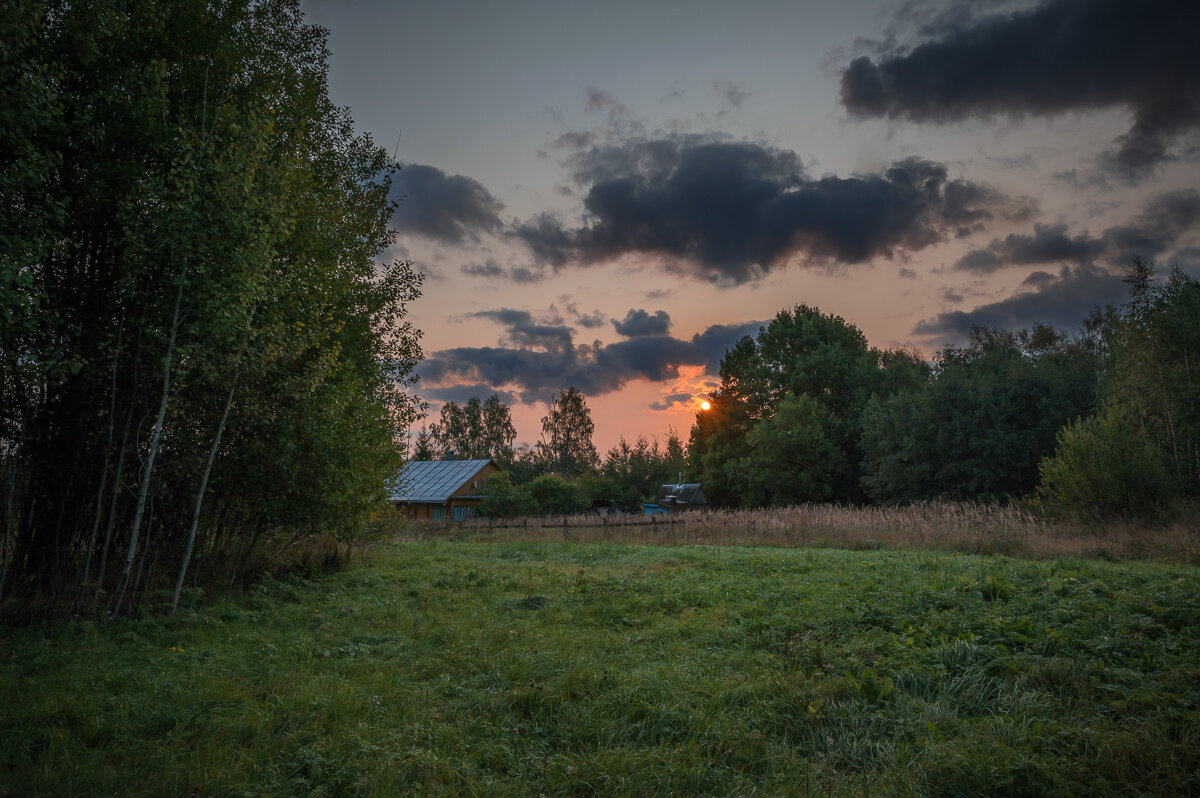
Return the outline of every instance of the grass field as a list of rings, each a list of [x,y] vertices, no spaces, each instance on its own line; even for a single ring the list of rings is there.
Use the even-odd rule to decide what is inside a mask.
[[[167,619],[0,630],[0,794],[7,795],[814,795],[818,794],[1059,795],[1200,794],[1200,570],[1185,564],[1020,559],[913,551],[428,541],[382,545],[338,574],[264,582],[243,596],[205,603]]]

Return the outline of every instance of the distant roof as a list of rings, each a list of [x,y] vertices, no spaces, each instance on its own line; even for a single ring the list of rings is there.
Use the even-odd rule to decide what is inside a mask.
[[[661,485],[654,502],[660,505],[671,507],[685,507],[706,505],[707,501],[698,482],[689,484]]]
[[[443,502],[477,475],[492,460],[488,459],[469,460],[419,461],[410,461],[405,464],[391,489],[392,501],[415,502]]]

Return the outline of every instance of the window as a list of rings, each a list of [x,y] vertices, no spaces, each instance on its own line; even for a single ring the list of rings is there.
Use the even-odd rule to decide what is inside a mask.
[[[434,506],[432,509],[432,520],[445,520],[445,506]]]
[[[453,509],[453,520],[457,521],[469,519],[474,516],[474,506],[455,506]]]

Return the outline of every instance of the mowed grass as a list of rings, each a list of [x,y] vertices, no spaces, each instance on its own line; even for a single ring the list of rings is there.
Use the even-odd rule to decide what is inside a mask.
[[[428,541],[382,546],[344,571],[310,580],[268,581],[244,596],[202,605],[173,619],[6,629],[0,635],[0,794],[9,795],[905,795],[1200,794],[1200,571],[1188,565],[1016,559],[921,552]]]

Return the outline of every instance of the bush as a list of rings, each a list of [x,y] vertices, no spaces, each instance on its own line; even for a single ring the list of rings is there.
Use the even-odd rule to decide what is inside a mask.
[[[506,476],[498,476],[489,480],[484,490],[484,499],[478,513],[481,517],[496,519],[521,517],[537,514],[538,504],[523,487],[517,486]]]
[[[1044,459],[1040,465],[1041,482],[1037,496],[1038,503],[1051,514],[1084,520],[1096,520],[1115,517],[1161,518],[1177,496],[1177,486],[1168,469],[1165,455],[1151,437],[1140,431],[1138,420],[1130,410],[1115,402],[1108,402],[1095,415],[1068,425],[1059,432],[1055,456]]]
[[[555,474],[545,474],[526,484],[525,489],[543,515],[567,515],[587,510],[588,502],[578,486]]]

